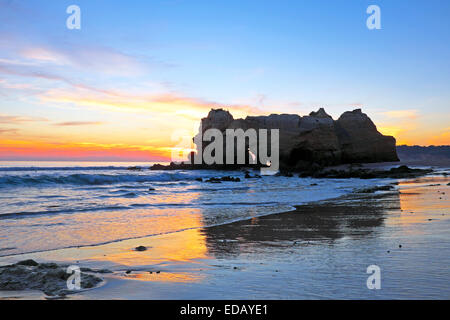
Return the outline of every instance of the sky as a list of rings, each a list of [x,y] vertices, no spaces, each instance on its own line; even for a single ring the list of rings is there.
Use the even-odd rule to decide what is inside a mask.
[[[179,143],[180,136],[191,137],[211,108],[226,108],[235,118],[276,113],[293,113],[304,115],[323,107],[335,120],[345,111],[361,108],[374,122],[381,133],[396,136],[397,144],[420,145],[450,145],[450,1],[378,0],[281,1],[263,0],[218,1],[174,0],[57,0],[0,0],[0,160],[61,160],[160,161],[169,159]],[[368,30],[366,22],[370,15],[366,11],[369,5],[379,5],[382,29]],[[70,5],[78,5],[81,11],[81,29],[67,29],[66,22],[70,15],[66,11]]]

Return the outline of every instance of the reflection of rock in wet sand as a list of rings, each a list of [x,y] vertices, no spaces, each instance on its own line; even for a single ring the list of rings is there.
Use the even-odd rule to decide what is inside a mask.
[[[299,243],[311,241],[333,241],[344,237],[359,238],[367,236],[374,232],[376,228],[382,226],[388,209],[399,208],[399,197],[397,192],[387,194],[366,196],[361,200],[344,199],[337,201],[328,201],[316,204],[298,206],[295,211],[271,215],[203,229],[206,239],[209,252],[217,256],[236,255],[244,251],[250,251],[256,247],[280,245],[295,245]]]

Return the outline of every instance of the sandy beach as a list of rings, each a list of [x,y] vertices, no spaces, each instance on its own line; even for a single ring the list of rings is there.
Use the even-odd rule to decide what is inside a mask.
[[[293,211],[203,228],[195,228],[178,232],[111,243],[103,245],[47,251],[30,254],[0,257],[0,264],[5,265],[28,259],[36,261],[75,265],[96,270],[107,269],[113,273],[97,275],[105,280],[96,288],[68,295],[64,299],[446,299],[450,298],[449,282],[450,224],[449,178],[445,176],[429,176],[421,178],[400,180],[393,190],[365,194],[357,193],[335,199],[297,206]],[[369,290],[366,285],[367,275],[366,270],[370,264],[381,267],[381,290]],[[46,299],[45,295],[39,291],[0,292],[1,299]],[[145,246],[147,251],[135,251],[138,246]]]

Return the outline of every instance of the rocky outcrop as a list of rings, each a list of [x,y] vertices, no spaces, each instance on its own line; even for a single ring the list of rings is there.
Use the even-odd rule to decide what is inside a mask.
[[[396,139],[390,136],[384,136],[378,132],[376,126],[367,115],[361,112],[361,108],[353,111],[344,113],[335,123],[336,133],[341,145],[343,163],[362,162],[373,162],[398,161],[396,150]]]
[[[33,260],[25,260],[12,265],[0,266],[0,291],[12,291],[35,290],[39,290],[43,292],[48,296],[58,296],[62,297],[67,295],[76,293],[82,290],[94,288],[100,284],[103,280],[92,273],[109,273],[112,271],[106,270],[94,270],[86,268],[80,268],[80,288],[72,290],[68,290],[68,280],[75,271],[70,271],[67,265],[59,265],[55,263],[38,263]]]
[[[234,119],[230,113],[222,109],[212,109],[207,117],[201,120],[202,135],[206,130],[213,128],[219,129],[224,135],[226,129],[279,129],[280,169],[301,171],[313,164],[321,166],[334,165],[346,163],[359,163],[393,161],[398,161],[395,138],[382,135],[368,116],[359,109],[350,112],[346,112],[336,121],[321,108],[316,112],[312,112],[307,116],[301,116],[293,114],[274,114],[267,116],[249,116],[244,119]],[[209,142],[201,141],[203,149]]]

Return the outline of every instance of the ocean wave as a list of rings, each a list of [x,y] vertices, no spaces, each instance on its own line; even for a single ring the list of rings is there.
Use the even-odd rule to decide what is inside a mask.
[[[22,186],[45,185],[63,185],[67,184],[74,185],[109,185],[127,182],[134,183],[157,182],[188,180],[192,180],[197,178],[191,175],[180,173],[155,173],[147,175],[129,174],[116,175],[104,174],[90,174],[78,173],[80,174],[60,175],[52,175],[48,174],[36,175],[10,175],[0,176],[0,187]]]
[[[63,214],[71,214],[91,212],[106,211],[128,210],[142,208],[148,208],[152,207],[157,208],[186,208],[209,207],[219,207],[225,206],[229,207],[238,206],[269,206],[280,205],[276,202],[204,202],[202,203],[137,203],[126,205],[109,205],[107,206],[100,204],[89,207],[76,208],[70,207],[65,208],[60,206],[48,207],[47,210],[32,211],[14,212],[0,213],[0,220],[6,219],[23,218],[34,216],[46,215]]]
[[[118,170],[126,170],[130,167],[126,166],[88,166],[84,167],[78,166],[74,166],[72,167],[0,167],[0,172],[11,172],[18,171],[16,172],[37,171],[91,171],[95,170],[95,171]]]
[[[4,219],[19,218],[23,218],[31,216],[47,215],[58,214],[65,214],[80,213],[87,212],[106,211],[110,210],[114,211],[119,210],[125,210],[130,209],[130,207],[124,206],[116,206],[112,205],[110,206],[100,206],[96,207],[82,208],[72,209],[66,208],[55,210],[33,211],[13,212],[0,214],[0,220]]]

